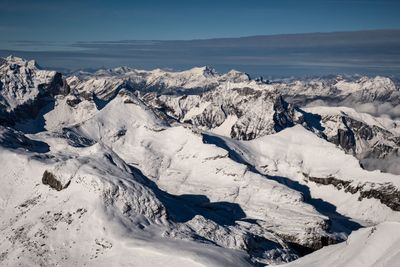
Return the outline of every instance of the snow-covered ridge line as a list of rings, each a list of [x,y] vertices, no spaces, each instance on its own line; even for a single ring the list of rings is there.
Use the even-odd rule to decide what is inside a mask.
[[[303,173],[307,180],[320,184],[325,185],[334,185],[337,189],[354,194],[358,193],[360,194],[359,199],[361,200],[364,198],[374,198],[378,200],[390,208],[395,211],[400,211],[400,190],[391,183],[381,184],[377,184],[369,182],[361,183],[357,185],[353,185],[351,180],[341,180],[331,176],[327,177],[315,177],[309,176],[305,173]]]
[[[77,74],[64,79],[59,73],[40,70],[35,63],[11,57],[0,66],[0,160],[2,167],[0,200],[0,265],[75,265],[124,266],[134,263],[138,266],[255,266],[287,263],[330,244],[344,240],[360,227],[376,225],[376,229],[393,229],[385,226],[387,221],[400,221],[399,203],[400,175],[365,170],[359,160],[391,160],[398,156],[400,143],[400,122],[391,118],[370,115],[346,106],[353,101],[363,104],[385,101],[395,108],[399,89],[387,78],[342,78],[266,82],[236,71],[220,75],[208,66],[177,72],[159,70],[147,71],[124,68]],[[386,230],[378,230],[376,238],[386,235]],[[383,255],[397,251],[388,249]]]
[[[399,253],[400,240],[398,228],[400,226],[398,222],[386,222],[375,226],[358,230],[352,234],[346,242],[324,248],[321,250],[310,255],[288,264],[280,265],[283,267],[309,267],[332,266],[355,267],[396,266],[400,260]]]
[[[34,60],[27,61],[17,57],[10,56],[5,58],[3,63],[0,67],[0,122],[10,124],[19,119],[35,116],[41,108],[50,103],[55,95],[69,93],[69,88],[66,82],[62,77],[61,73],[45,70],[40,70]]]

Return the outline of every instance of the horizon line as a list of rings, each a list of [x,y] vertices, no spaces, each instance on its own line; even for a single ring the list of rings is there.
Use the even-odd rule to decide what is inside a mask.
[[[258,37],[269,37],[290,36],[303,35],[338,34],[369,32],[382,32],[399,31],[400,33],[400,28],[380,28],[376,29],[354,30],[321,31],[310,32],[292,33],[287,33],[265,34],[248,35],[240,36],[212,37],[206,38],[179,39],[130,39],[108,40],[103,40],[81,41],[62,41],[40,40],[28,40],[24,39],[18,40],[6,40],[0,41],[0,43],[3,42],[11,43],[15,42],[26,43],[44,43],[44,42],[56,44],[64,43],[68,42],[72,44],[98,43],[110,43],[125,42],[144,41],[158,42],[181,41],[198,41],[217,40],[238,39],[242,39]]]

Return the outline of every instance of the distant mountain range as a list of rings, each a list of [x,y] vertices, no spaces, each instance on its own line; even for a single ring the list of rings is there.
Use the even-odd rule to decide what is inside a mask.
[[[391,78],[380,76],[334,76],[323,78],[269,80],[261,78],[253,79],[246,73],[233,70],[223,74],[209,67],[197,67],[181,71],[152,70],[148,71],[126,67],[100,69],[95,72],[78,71],[67,75],[51,70],[42,70],[35,61],[11,56],[0,59],[0,266],[193,266],[262,266],[283,264],[298,266],[393,267],[400,261],[400,120],[400,88]]]

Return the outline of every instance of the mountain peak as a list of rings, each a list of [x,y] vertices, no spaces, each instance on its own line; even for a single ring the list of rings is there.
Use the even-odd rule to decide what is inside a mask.
[[[180,73],[189,73],[200,76],[210,77],[214,76],[218,74],[215,69],[209,66],[203,66],[199,67],[194,67],[188,70],[183,71]]]
[[[28,60],[18,57],[12,55],[8,55],[4,60],[5,60],[5,63],[7,63],[10,65],[16,65],[26,67],[30,69],[39,69],[39,67],[35,60]]]

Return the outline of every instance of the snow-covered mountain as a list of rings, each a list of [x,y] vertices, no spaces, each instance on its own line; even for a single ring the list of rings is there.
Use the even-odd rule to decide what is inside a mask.
[[[377,161],[388,158],[392,159],[400,156],[399,150],[400,140],[400,122],[386,117],[375,117],[371,115],[358,112],[352,108],[339,106],[315,106],[302,108],[295,104],[287,102],[284,98],[290,98],[287,92],[281,90],[281,84],[277,87],[261,85],[261,88],[237,87],[242,85],[229,84],[199,95],[188,95],[178,96],[147,94],[142,97],[159,110],[165,110],[167,114],[179,121],[192,124],[196,127],[236,139],[243,140],[249,140],[280,131],[286,128],[299,124],[312,131],[322,138],[339,146],[347,152],[356,156],[362,161],[366,168],[372,169]],[[393,170],[396,174],[400,172],[387,165],[384,170]],[[399,92],[395,86],[391,95],[395,95]],[[363,103],[369,103],[362,97],[358,99]],[[312,97],[322,97],[319,91]],[[345,93],[337,92],[338,96]],[[354,96],[350,94],[346,99]],[[393,101],[399,99],[395,97]],[[393,165],[398,163],[394,161]]]
[[[25,117],[33,117],[46,103],[52,101],[52,96],[59,94],[66,94],[70,91],[62,77],[61,73],[53,71],[40,70],[34,60],[26,61],[17,57],[10,56],[0,62],[0,73],[0,121],[3,123],[11,123]]]
[[[395,167],[399,155],[400,137],[400,123],[393,112],[380,116],[359,112],[357,106],[389,104],[396,109],[399,90],[394,82],[384,77],[335,78],[280,81],[253,80],[247,74],[236,71],[220,74],[208,66],[179,72],[161,70],[145,71],[122,67],[89,73],[81,72],[65,77],[54,71],[41,70],[35,62],[13,57],[0,60],[0,161],[2,168],[0,195],[0,264],[6,266],[32,265],[42,266],[261,266],[293,262],[288,266],[335,266],[338,255],[344,255],[349,262],[360,253],[360,263],[370,259],[388,266],[397,260],[399,236],[390,234],[400,220],[400,178]],[[379,253],[369,255],[388,235],[391,239]],[[394,164],[380,168],[386,172],[373,169],[388,161]],[[370,243],[365,248],[360,243]]]
[[[399,240],[398,222],[386,222],[375,226],[359,230],[352,234],[347,241],[339,244],[326,247],[297,261],[281,266],[284,267],[304,267],[335,266],[351,267],[382,266],[397,266],[400,260],[398,249],[400,245]]]

